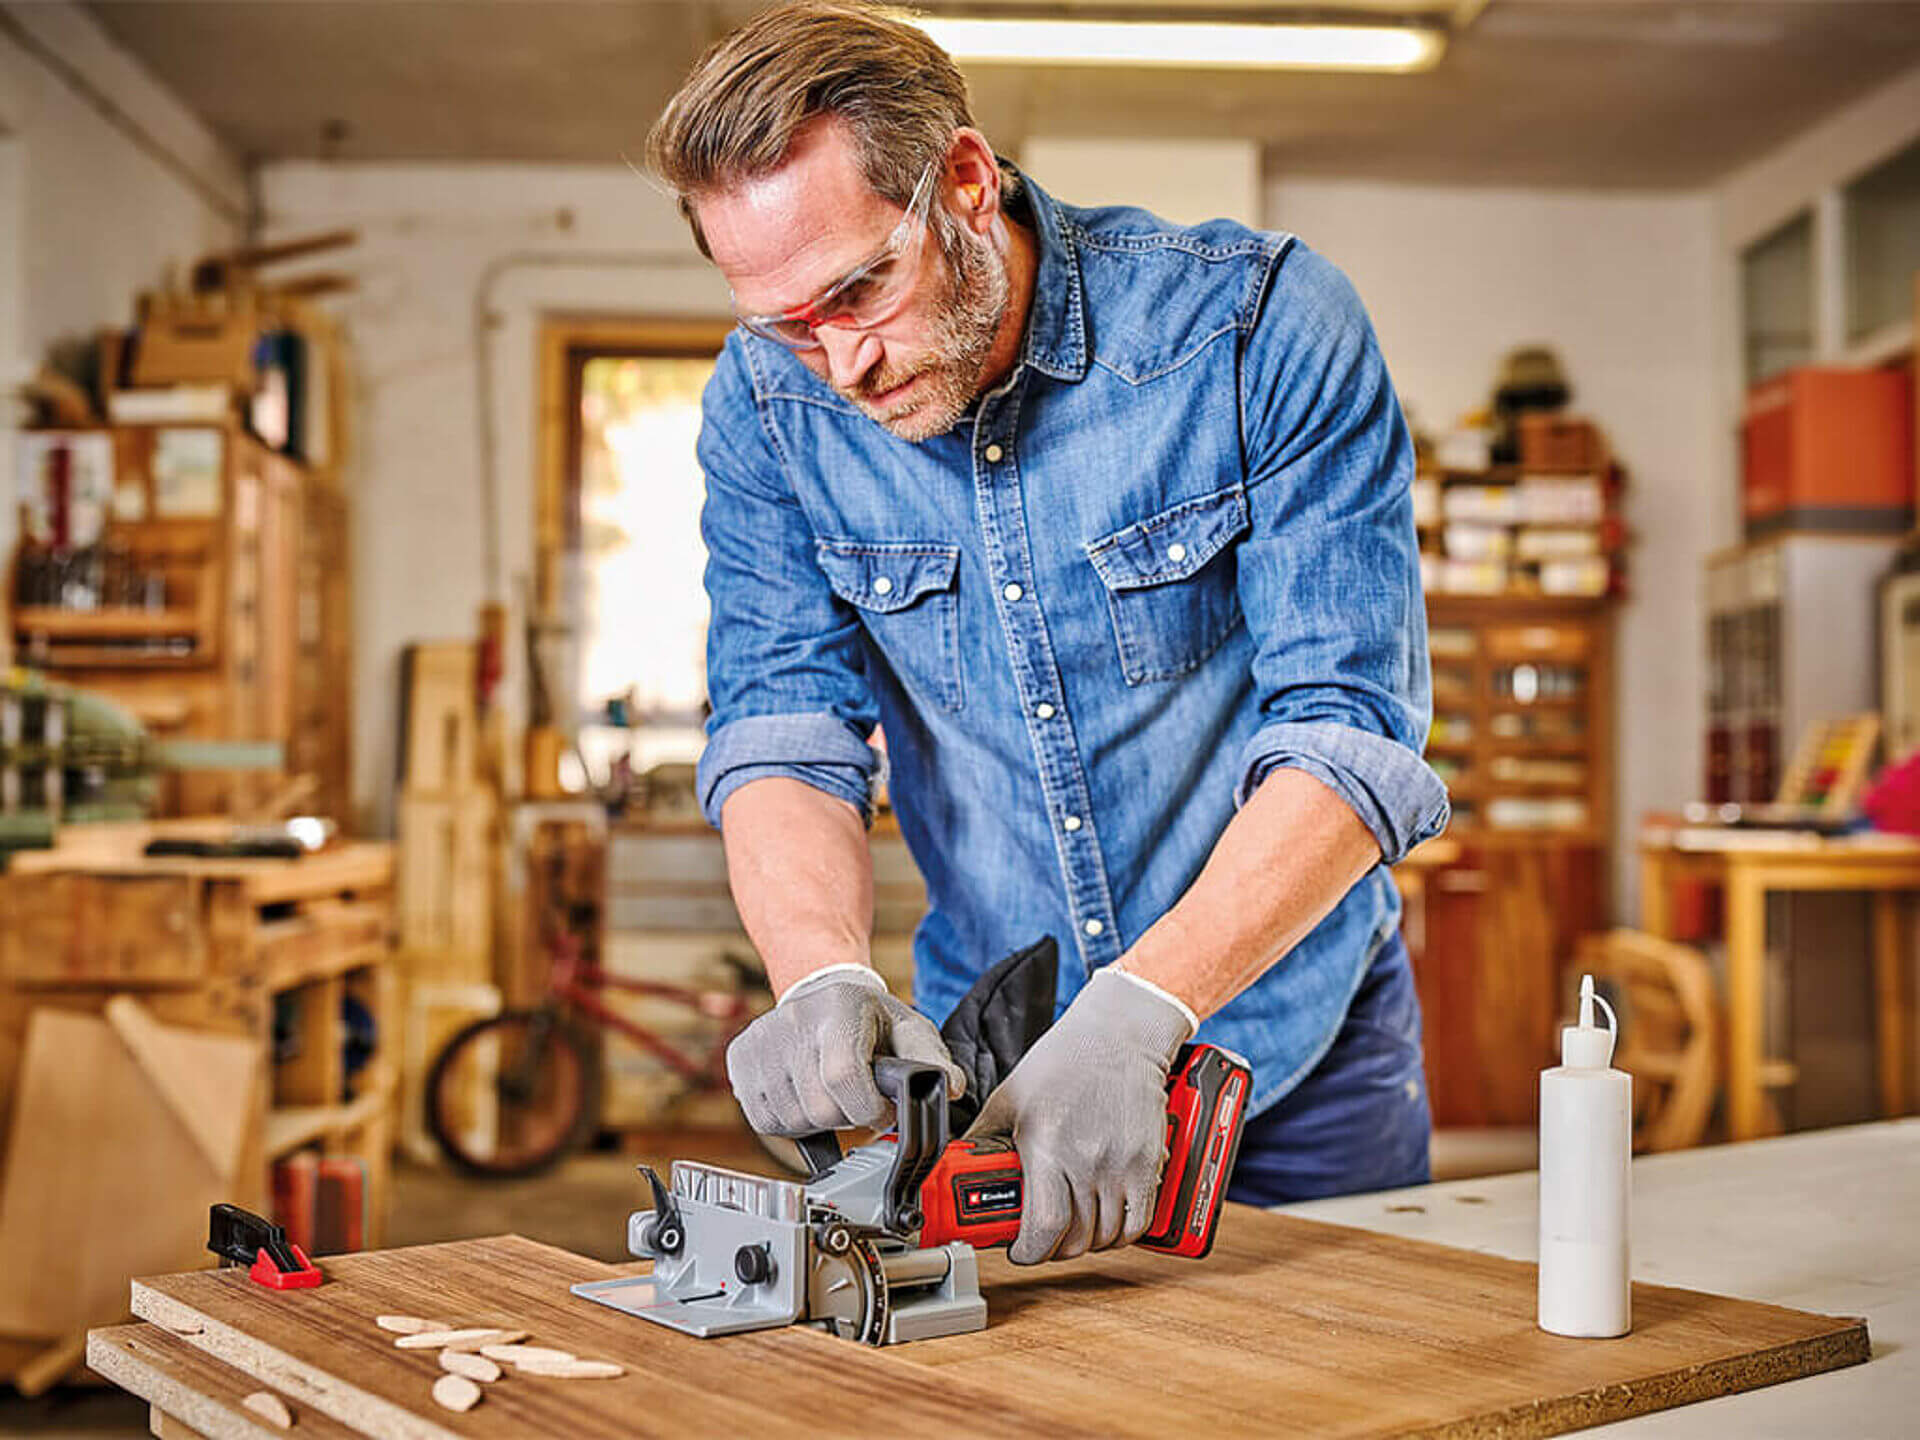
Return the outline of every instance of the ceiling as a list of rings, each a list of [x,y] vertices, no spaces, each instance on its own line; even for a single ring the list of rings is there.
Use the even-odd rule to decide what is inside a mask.
[[[1475,184],[1594,187],[1694,187],[1714,180],[1920,60],[1920,0],[1407,0],[1352,0],[1339,8],[1450,11],[1457,31],[1437,68],[1417,75],[975,68],[969,76],[982,129],[1009,154],[1029,136],[1250,136],[1263,143],[1269,173]],[[639,151],[650,123],[703,47],[758,6],[751,0],[99,0],[87,6],[105,28],[247,160],[616,162]]]

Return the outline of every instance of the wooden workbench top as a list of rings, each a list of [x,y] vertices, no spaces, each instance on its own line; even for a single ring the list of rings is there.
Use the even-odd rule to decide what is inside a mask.
[[[229,1269],[134,1282],[133,1310],[224,1364],[274,1386],[290,1401],[369,1434],[438,1440],[441,1436],[938,1433],[1152,1436],[1189,1431],[1227,1436],[1544,1435],[1859,1362],[1868,1356],[1865,1324],[1688,1291],[1636,1285],[1634,1334],[1606,1343],[1566,1340],[1535,1329],[1532,1266],[1336,1225],[1234,1207],[1212,1257],[1196,1264],[1134,1250],[1023,1271],[992,1254],[981,1259],[991,1324],[985,1332],[872,1351],[798,1326],[704,1342],[572,1297],[569,1284],[645,1268],[609,1266],[513,1236],[346,1257],[323,1262],[330,1282],[316,1291],[274,1294]],[[489,1386],[481,1406],[461,1416],[436,1409],[427,1393],[438,1371],[433,1354],[399,1350],[372,1318],[395,1310],[453,1322],[527,1328],[533,1341],[626,1365],[621,1379],[571,1382],[515,1374]],[[89,1363],[147,1397],[121,1332],[97,1332]]]
[[[241,882],[251,900],[267,905],[281,898],[297,898],[317,890],[370,889],[392,884],[394,869],[394,847],[387,842],[361,841],[339,844],[297,859],[221,859],[185,856],[149,857],[136,852],[55,849],[17,852],[10,861],[9,874],[22,877],[62,873],[133,876],[179,875],[198,879]]]

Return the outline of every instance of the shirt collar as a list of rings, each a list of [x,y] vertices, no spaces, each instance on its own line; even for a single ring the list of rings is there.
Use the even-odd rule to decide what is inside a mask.
[[[1022,361],[1055,378],[1074,382],[1084,377],[1088,366],[1084,290],[1080,262],[1070,225],[1057,202],[1010,162],[1001,163],[1021,177],[1021,193],[1011,206],[1012,216],[1030,225],[1036,240],[1037,258],[1034,285],[1027,318]]]

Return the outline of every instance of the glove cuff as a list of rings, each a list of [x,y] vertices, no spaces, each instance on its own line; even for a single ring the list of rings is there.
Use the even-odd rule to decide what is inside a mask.
[[[1185,1039],[1191,1039],[1200,1027],[1200,1018],[1194,1010],[1176,995],[1147,979],[1114,965],[1109,967],[1112,973],[1139,987],[1175,1008],[1186,1021],[1188,1029]]]
[[[1108,967],[1096,971],[1070,1009],[1079,1010],[1097,1035],[1124,1036],[1169,1064],[1176,1050],[1195,1032],[1181,1006],[1154,986],[1141,985],[1139,979]]]
[[[841,962],[825,966],[806,975],[789,987],[775,1003],[778,1008],[805,991],[817,988],[823,984],[844,980],[849,982],[866,984],[882,993],[890,993],[885,981],[868,965],[857,962]]]

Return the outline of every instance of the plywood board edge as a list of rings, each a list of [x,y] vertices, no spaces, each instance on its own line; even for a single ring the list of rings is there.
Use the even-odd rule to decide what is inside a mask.
[[[1755,1351],[1653,1375],[1629,1384],[1616,1383],[1546,1402],[1535,1402],[1419,1434],[1453,1440],[1537,1440],[1782,1383],[1866,1362],[1872,1353],[1865,1319],[1835,1316],[1833,1330]]]
[[[457,1433],[351,1384],[333,1374],[204,1315],[135,1279],[131,1282],[132,1310],[137,1317],[157,1324],[223,1362],[354,1429],[389,1440],[459,1440]]]
[[[210,1440],[282,1440],[283,1432],[262,1425],[188,1386],[180,1384],[160,1369],[143,1361],[125,1342],[145,1326],[123,1326],[89,1331],[85,1358],[89,1369],[143,1400]]]

